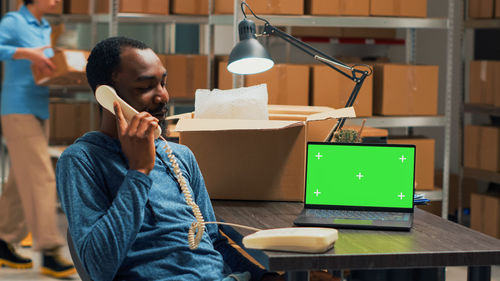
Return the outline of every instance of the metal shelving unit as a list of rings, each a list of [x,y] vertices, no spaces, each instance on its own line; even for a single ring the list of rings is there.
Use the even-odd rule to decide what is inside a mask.
[[[367,118],[357,118],[349,121],[351,124],[358,125],[365,119],[367,126],[389,128],[399,127],[403,128],[414,127],[444,127],[443,170],[443,188],[432,191],[421,191],[431,200],[442,200],[442,217],[447,219],[448,215],[449,177],[450,165],[451,122],[452,92],[458,88],[457,81],[459,76],[456,70],[454,55],[461,51],[456,51],[456,42],[458,38],[461,19],[456,20],[455,16],[461,7],[461,0],[448,0],[448,18],[411,18],[389,17],[362,17],[310,16],[293,16],[259,15],[265,18],[275,26],[282,26],[286,27],[295,26],[336,27],[390,28],[407,29],[406,40],[406,63],[415,63],[415,29],[436,29],[447,30],[446,82],[444,116],[412,116],[382,117],[376,116]],[[234,1],[234,7],[236,12],[232,15],[210,15],[209,20],[209,25],[232,25],[234,32],[234,45],[238,36],[237,25],[241,17],[239,10],[238,0]],[[256,25],[263,24],[259,21],[255,21]]]
[[[466,90],[466,85],[465,80],[468,78],[464,76],[464,81],[461,93],[462,95],[462,105],[460,109],[460,122],[461,126],[459,135],[461,139],[462,158],[459,176],[458,197],[458,222],[462,223],[462,205],[463,181],[464,177],[470,178],[485,182],[491,182],[500,184],[500,173],[491,171],[469,168],[464,167],[463,154],[464,142],[463,144],[464,135],[463,130],[466,124],[465,114],[475,115],[496,116],[500,116],[500,107],[496,107],[491,105],[467,104],[467,100],[468,90]],[[478,29],[500,29],[500,19],[468,19],[463,22],[463,31]],[[465,66],[465,62],[471,58],[463,54],[462,59],[462,65]],[[464,17],[467,17],[467,13],[463,12]]]

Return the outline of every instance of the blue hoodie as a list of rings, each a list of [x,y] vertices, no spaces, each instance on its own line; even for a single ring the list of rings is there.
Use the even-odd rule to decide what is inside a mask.
[[[187,240],[188,229],[195,218],[191,209],[187,204],[173,173],[173,169],[163,148],[164,142],[156,139],[156,159],[154,168],[148,175],[129,169],[119,141],[99,132],[90,132],[78,139],[74,144],[67,148],[57,162],[56,174],[57,178],[57,188],[61,203],[68,220],[70,233],[74,241],[77,252],[91,278],[96,281],[105,280],[220,280],[233,271],[250,271],[253,280],[259,280],[264,272],[238,253],[219,232],[218,226],[213,224],[208,225],[197,250],[190,250]],[[181,170],[187,181],[194,200],[199,206],[206,221],[216,221],[210,200],[199,168],[192,152],[185,146],[173,143],[169,143],[179,163]]]

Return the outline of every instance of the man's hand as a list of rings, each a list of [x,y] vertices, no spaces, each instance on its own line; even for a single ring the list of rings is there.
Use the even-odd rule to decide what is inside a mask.
[[[113,104],[116,115],[116,121],[118,137],[122,146],[122,150],[129,162],[129,167],[130,169],[139,171],[147,175],[153,169],[155,161],[154,131],[158,126],[158,119],[146,112],[141,112],[134,116],[128,124],[118,103],[116,100]]]
[[[44,47],[28,48],[18,48],[15,53],[13,57],[15,59],[27,59],[31,61],[35,69],[41,73],[45,76],[51,76],[56,67],[50,59],[45,56],[44,50],[51,47],[49,46],[42,46]]]

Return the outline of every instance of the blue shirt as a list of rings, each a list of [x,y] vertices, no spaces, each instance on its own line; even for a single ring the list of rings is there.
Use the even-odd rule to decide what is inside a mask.
[[[163,141],[156,140],[156,161],[153,169],[148,176],[135,170],[128,170],[128,165],[119,141],[99,132],[90,132],[78,139],[74,144],[67,148],[57,162],[56,172],[58,193],[69,224],[69,230],[74,242],[76,250],[84,265],[93,280],[220,280],[233,271],[238,272],[251,271],[253,280],[259,280],[265,272],[250,262],[236,251],[219,232],[218,225],[208,224],[198,249],[190,251],[187,239],[188,229],[195,219],[191,207],[187,205],[185,199],[173,174],[172,166],[163,147]],[[207,222],[216,220],[210,200],[199,168],[192,152],[185,146],[169,142],[194,199]]]
[[[0,61],[4,61],[4,79],[2,84],[0,115],[13,114],[32,114],[39,118],[44,120],[49,118],[48,102],[49,92],[47,87],[36,86],[32,73],[31,66],[31,61],[24,59],[14,59],[12,58],[17,48],[22,47],[29,48],[47,46],[51,45],[50,36],[51,32],[51,28],[48,22],[44,18],[39,22],[23,4],[19,11],[11,12],[7,13],[2,19],[0,23]],[[45,49],[45,54],[48,58],[53,56],[53,49]]]

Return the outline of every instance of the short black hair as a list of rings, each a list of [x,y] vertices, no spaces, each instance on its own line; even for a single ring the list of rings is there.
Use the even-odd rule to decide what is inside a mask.
[[[24,0],[24,5],[27,6],[28,4],[32,4],[33,2],[33,0]]]
[[[97,85],[108,85],[113,86],[112,75],[120,67],[121,61],[120,55],[123,47],[129,47],[143,50],[144,49],[150,49],[146,44],[138,40],[133,39],[121,36],[117,37],[110,37],[96,44],[89,56],[87,61],[86,72],[88,82],[93,91],[95,92]]]

